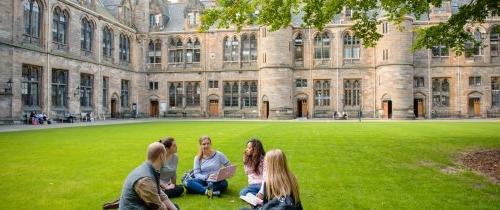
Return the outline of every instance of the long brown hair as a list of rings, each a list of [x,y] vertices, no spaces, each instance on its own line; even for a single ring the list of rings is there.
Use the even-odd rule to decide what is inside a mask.
[[[251,166],[255,174],[259,175],[263,172],[260,170],[260,165],[263,164],[262,158],[263,159],[265,155],[265,152],[262,144],[260,140],[255,138],[251,138],[246,144],[251,143],[252,147],[252,154],[248,154],[244,153],[244,165],[249,166]]]
[[[161,139],[158,142],[162,143],[165,147],[166,149],[170,149],[170,148],[172,145],[173,141],[174,141],[176,140],[172,137],[165,137]]]
[[[200,146],[198,156],[198,157],[199,160],[200,162],[203,157],[203,150],[201,146],[202,142],[205,140],[209,140],[210,144],[212,142],[210,137],[208,136],[203,136],[199,138],[199,144]]]
[[[278,198],[286,196],[292,196],[296,204],[300,202],[299,188],[297,180],[295,176],[289,171],[285,154],[279,149],[275,149],[268,152],[265,157],[265,163],[267,168],[265,184],[266,196],[269,201],[274,198]]]

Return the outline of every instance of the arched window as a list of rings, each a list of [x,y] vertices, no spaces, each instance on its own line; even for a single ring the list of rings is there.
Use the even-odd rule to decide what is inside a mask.
[[[120,56],[120,61],[127,63],[131,62],[130,61],[130,41],[129,37],[123,34],[120,34],[120,43],[119,47],[120,49],[120,53],[119,58]]]
[[[104,27],[103,32],[103,56],[106,57],[110,58],[112,57],[113,45],[113,34],[110,28],[108,27]]]
[[[189,82],[187,83],[186,92],[186,106],[199,106],[200,104],[200,87],[199,82]]]
[[[87,18],[83,18],[81,22],[81,50],[87,52],[92,52],[92,45],[93,39],[94,27],[93,23],[88,20]]]
[[[250,37],[250,60],[252,61],[256,61],[257,59],[257,40],[255,34],[251,34]]]
[[[466,56],[482,56],[483,54],[484,53],[481,45],[483,37],[479,29],[477,29],[474,31],[468,30],[469,33],[473,36],[475,43],[469,41],[465,43],[465,46]]]
[[[304,52],[303,43],[303,39],[302,34],[299,33],[294,39],[293,41],[294,45],[294,59],[295,63],[302,63],[303,61],[303,50]]]
[[[60,9],[61,8],[57,7],[54,10],[53,14],[52,33],[53,42],[58,43],[60,45],[64,45],[64,47],[67,43],[67,38],[68,20],[68,14]]]
[[[23,35],[24,39],[24,42],[31,43],[39,45],[41,44],[40,40],[41,36],[41,27],[43,19],[42,14],[43,16],[43,8],[37,0],[23,0],[22,6],[23,4],[24,31]]]
[[[490,34],[490,53],[491,57],[495,57],[496,58],[500,57],[500,26],[496,26],[492,28]]]
[[[343,38],[344,48],[344,54],[343,52],[344,57],[344,61],[347,63],[352,63],[355,61],[359,60],[360,56],[360,42],[358,38],[354,35],[350,36],[352,35],[348,33],[345,33]]]
[[[436,107],[448,107],[449,105],[449,87],[450,85],[447,78],[433,78],[432,85],[432,98],[433,106]]]
[[[358,106],[360,105],[361,93],[361,84],[360,80],[356,79],[354,80],[350,79],[352,80],[344,80],[344,106]]]
[[[330,38],[327,32],[323,32],[323,33],[317,33],[314,39],[314,49],[315,47],[314,54],[314,59],[329,59],[330,57]]]
[[[316,80],[314,83],[314,90],[315,98],[314,102],[315,106],[329,106],[330,104],[330,81],[328,80]]]
[[[149,49],[148,56],[149,60],[148,58],[150,64],[161,64],[161,55],[162,57],[161,48],[161,40],[152,40],[149,42],[148,49]]]
[[[239,61],[239,42],[237,37],[235,36],[231,38],[227,37],[224,38],[224,61],[227,62],[234,62]]]
[[[179,64],[183,63],[184,59],[184,53],[183,44],[182,40],[178,37],[176,38],[171,38],[169,42],[169,64]]]
[[[195,38],[194,45],[194,53],[193,62],[195,63],[199,63],[201,59],[201,45],[198,39],[199,38]]]
[[[492,106],[496,107],[500,107],[500,77],[493,77],[491,78],[492,102]]]
[[[238,82],[234,81],[236,82],[225,82],[224,85],[223,90],[224,88],[224,106],[227,107],[238,107],[239,105],[239,86]]]
[[[191,39],[192,38],[189,38],[186,44],[185,56],[186,58],[186,63],[190,64],[193,63],[194,51],[194,45]]]
[[[176,82],[174,83],[170,83],[169,90],[169,106],[172,107],[182,107],[183,105],[183,87],[181,82]]]

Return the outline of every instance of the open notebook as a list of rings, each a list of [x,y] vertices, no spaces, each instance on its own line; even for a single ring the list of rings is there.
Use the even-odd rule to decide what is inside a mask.
[[[236,169],[236,165],[229,165],[231,166],[224,167],[220,169],[219,170],[216,174],[217,174],[215,179],[209,179],[206,181],[214,182],[218,182],[227,179],[231,177],[235,174]]]
[[[240,196],[240,198],[249,204],[255,207],[256,206],[262,203],[262,200],[256,196],[251,193],[248,193],[245,195]]]

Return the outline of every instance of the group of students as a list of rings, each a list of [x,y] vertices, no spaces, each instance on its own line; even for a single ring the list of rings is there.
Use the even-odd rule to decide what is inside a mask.
[[[210,197],[218,196],[228,188],[228,180],[212,182],[220,169],[231,165],[231,163],[223,153],[212,148],[212,141],[210,137],[204,136],[199,139],[200,150],[194,159],[192,175],[184,178],[182,184],[177,184],[177,168],[178,164],[177,147],[174,137],[167,137],[148,145],[147,160],[129,174],[124,183],[121,196],[119,200],[103,205],[105,209],[117,208],[125,210],[138,209],[155,209],[176,210],[180,208],[169,199],[181,196],[185,193],[200,194]],[[240,195],[244,196],[250,193],[258,197],[258,205],[242,209],[302,209],[300,200],[298,183],[296,178],[288,168],[285,154],[279,149],[272,150],[266,153],[260,140],[251,138],[247,143],[243,159],[245,173],[248,178],[248,186],[240,191]]]

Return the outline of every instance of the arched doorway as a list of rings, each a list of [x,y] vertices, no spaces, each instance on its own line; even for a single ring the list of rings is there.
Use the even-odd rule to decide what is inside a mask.
[[[482,94],[478,92],[473,92],[469,94],[468,99],[468,113],[469,117],[481,117],[481,98]]]
[[[158,99],[150,99],[149,116],[152,117],[159,117],[159,103]]]
[[[308,104],[307,95],[303,94],[300,94],[296,96],[296,117],[299,118],[307,118],[308,116]]]
[[[208,108],[208,116],[211,117],[219,117],[219,96],[213,94],[208,97],[208,103],[209,101]]]
[[[110,109],[111,107],[111,118],[116,118],[120,117],[118,115],[118,95],[115,93],[114,93],[111,98]]]
[[[262,99],[261,114],[261,118],[264,119],[268,119],[269,115],[269,102],[267,96],[263,96]]]
[[[388,119],[392,119],[392,101],[390,97],[387,94],[382,97],[382,98],[383,118]]]
[[[425,95],[422,94],[422,93],[418,93],[415,95],[414,102],[414,114],[416,118],[425,118]]]

